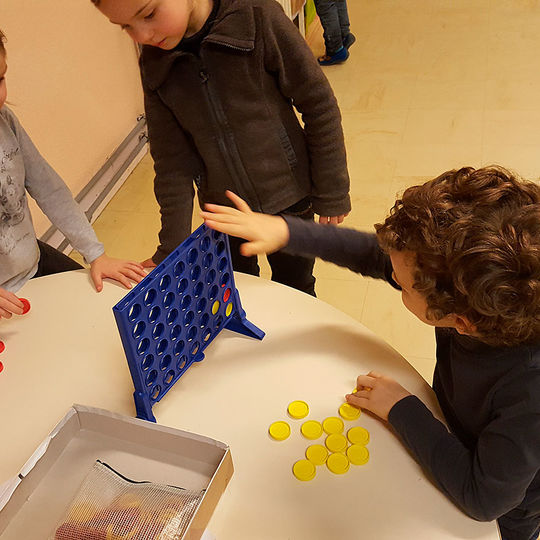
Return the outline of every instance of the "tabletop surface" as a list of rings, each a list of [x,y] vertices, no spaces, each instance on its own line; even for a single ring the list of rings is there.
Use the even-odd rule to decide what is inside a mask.
[[[441,539],[498,540],[496,524],[476,522],[463,514],[433,486],[387,425],[364,412],[356,421],[346,422],[346,429],[359,424],[370,432],[370,461],[364,466],[352,466],[345,475],[334,475],[325,467],[317,467],[316,479],[302,483],[292,475],[292,466],[312,442],[303,438],[298,430],[305,419],[321,420],[336,415],[345,395],[354,389],[356,376],[374,370],[391,376],[420,398],[440,417],[433,391],[405,359],[357,321],[325,303],[288,287],[243,274],[234,275],[248,319],[267,333],[262,342],[224,330],[207,348],[205,360],[192,366],[153,409],[159,423],[212,437],[229,444],[236,470],[208,526],[218,540],[267,539],[340,539],[344,538],[437,540]],[[13,476],[74,402],[97,407],[131,416],[135,415],[132,383],[111,308],[128,291],[108,282],[101,293],[95,293],[85,270],[30,280],[18,294],[32,303],[29,314],[0,322],[0,338],[7,347],[0,357],[5,369],[0,374],[1,437],[4,442],[0,464],[0,483]],[[291,436],[281,443],[268,436],[268,426],[276,420],[286,420],[291,427]],[[302,421],[287,417],[287,404],[298,399],[309,403],[310,415]]]

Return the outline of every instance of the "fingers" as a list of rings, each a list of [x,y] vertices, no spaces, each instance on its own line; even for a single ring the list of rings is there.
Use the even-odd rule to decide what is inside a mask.
[[[251,242],[246,242],[240,245],[240,253],[244,256],[248,257],[260,254],[263,254],[267,252],[265,243],[261,241],[255,241]]]
[[[226,196],[235,204],[236,208],[242,212],[247,213],[251,213],[251,210],[248,204],[242,199],[237,195],[231,191],[227,190],[226,192]]]
[[[143,268],[154,268],[156,265],[151,258],[145,260],[140,263]]]
[[[328,224],[330,218],[326,216],[319,216],[319,224]]]
[[[101,273],[97,272],[91,272],[91,276],[95,287],[97,292],[101,292],[103,288],[103,282]]]

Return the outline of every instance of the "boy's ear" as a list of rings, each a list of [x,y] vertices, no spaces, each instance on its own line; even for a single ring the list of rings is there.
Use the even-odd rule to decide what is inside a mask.
[[[477,333],[477,329],[476,325],[469,321],[467,317],[460,315],[454,315],[455,319],[454,321],[457,332],[464,335],[474,335]]]

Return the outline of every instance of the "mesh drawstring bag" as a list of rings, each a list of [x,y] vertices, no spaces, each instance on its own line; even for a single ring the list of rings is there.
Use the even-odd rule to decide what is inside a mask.
[[[98,460],[83,482],[60,525],[50,539],[59,540],[180,540],[201,499],[203,492],[196,492],[176,487],[148,482],[136,482],[126,478],[104,463]]]

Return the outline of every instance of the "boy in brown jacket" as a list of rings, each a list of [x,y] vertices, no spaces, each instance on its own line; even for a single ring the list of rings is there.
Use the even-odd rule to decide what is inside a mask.
[[[155,192],[161,210],[162,224],[157,252],[143,264],[150,266],[158,264],[190,234],[195,183],[200,204],[210,203],[229,204],[223,194],[228,189],[240,194],[254,209],[267,213],[296,215],[311,221],[315,212],[322,223],[340,224],[350,210],[349,183],[340,113],[332,89],[298,30],[274,0],[91,0],[111,22],[122,26],[135,41],[143,45],[140,63],[151,152],[155,165]],[[274,280],[314,295],[313,258],[279,253],[268,256]],[[237,271],[258,275],[257,257],[239,257],[240,240],[230,239],[233,264]],[[298,120],[295,109],[302,115],[303,126]]]

